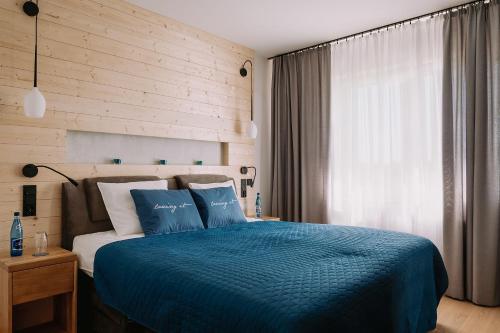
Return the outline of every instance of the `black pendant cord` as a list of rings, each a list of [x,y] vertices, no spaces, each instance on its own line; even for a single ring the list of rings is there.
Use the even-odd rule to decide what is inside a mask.
[[[250,72],[251,80],[251,121],[253,121],[253,64],[251,60],[246,60],[243,64],[243,69],[246,64],[246,63],[250,63],[251,73]]]
[[[251,78],[251,121],[253,121],[253,65],[251,61],[250,60],[251,68],[251,74],[250,72]]]
[[[39,14],[35,15],[35,51],[34,70],[34,87],[37,87],[37,51],[38,45],[37,41],[38,37],[38,15]],[[38,5],[38,0],[36,0],[36,4]]]
[[[356,33],[346,36],[323,42],[288,52],[276,55],[268,58],[270,60],[280,57],[294,54],[298,53],[312,49],[325,46],[337,42],[364,35],[389,29],[389,28],[398,26],[415,21],[419,20],[426,17],[433,17],[439,15],[448,13],[453,11],[458,10],[472,6],[485,3],[489,3],[489,0],[475,0],[470,2],[440,10],[430,13],[411,18],[379,27],[367,30],[362,32]]]

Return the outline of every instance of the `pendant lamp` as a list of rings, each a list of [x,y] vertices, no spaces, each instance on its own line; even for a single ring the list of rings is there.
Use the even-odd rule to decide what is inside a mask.
[[[246,60],[240,69],[240,74],[242,77],[246,77],[248,73],[246,67],[245,69],[245,65],[248,63],[250,64],[251,76],[251,121],[247,126],[246,131],[246,135],[254,139],[256,138],[258,133],[258,129],[253,119],[253,64],[251,60]]]
[[[35,16],[35,49],[34,72],[34,85],[30,92],[27,93],[24,98],[24,112],[25,116],[35,118],[43,118],[45,112],[46,106],[46,102],[44,97],[40,91],[37,86],[37,41],[38,19],[39,8],[38,5],[38,0],[36,2],[30,1],[26,1],[23,6],[23,10],[27,15],[31,17]]]

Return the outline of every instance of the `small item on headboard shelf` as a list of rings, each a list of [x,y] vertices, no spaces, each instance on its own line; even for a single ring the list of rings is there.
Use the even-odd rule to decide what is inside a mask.
[[[167,160],[161,159],[163,160],[159,160],[159,164],[162,165],[167,165],[168,164],[168,160]]]
[[[114,158],[113,160],[112,158],[112,163],[118,165],[122,164],[122,160],[118,158]]]
[[[203,165],[203,161],[201,160],[198,160],[194,161],[195,166],[196,165],[201,165],[199,166]]]

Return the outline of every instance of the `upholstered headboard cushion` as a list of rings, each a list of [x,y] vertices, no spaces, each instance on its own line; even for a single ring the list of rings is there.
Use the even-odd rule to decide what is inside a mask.
[[[97,185],[98,182],[109,183],[123,183],[143,181],[148,181],[159,180],[160,178],[156,176],[125,176],[123,177],[107,177],[87,178],[83,180],[83,186],[85,190],[86,198],[89,214],[90,219],[92,222],[96,222],[105,220],[109,220],[109,216],[106,209],[99,189]]]
[[[135,181],[140,181],[155,180],[160,178],[154,176],[135,176],[131,177],[111,177],[89,178],[78,182],[80,186],[76,187],[70,183],[63,183],[62,194],[62,247],[69,250],[72,250],[74,236],[104,231],[113,230],[113,227],[106,212],[105,218],[93,220],[90,213],[90,208],[93,204],[89,204],[89,200],[99,201],[94,197],[97,196],[102,200],[96,182],[121,183]],[[174,178],[167,179],[169,189],[176,189],[177,185]],[[91,208],[96,211],[98,219],[103,216],[102,211],[99,211],[99,205]],[[106,211],[103,203],[101,209]],[[85,189],[88,185],[89,189]]]
[[[174,177],[177,183],[178,189],[187,189],[189,183],[197,183],[201,184],[216,183],[227,182],[225,181],[231,180],[234,182],[233,178],[224,175],[208,174],[188,174],[186,175],[178,175]],[[235,186],[236,189],[236,183]]]

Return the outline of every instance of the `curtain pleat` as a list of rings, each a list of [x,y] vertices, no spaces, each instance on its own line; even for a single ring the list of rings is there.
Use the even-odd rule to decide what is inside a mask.
[[[468,299],[478,304],[491,306],[500,305],[500,6],[498,0],[494,0],[487,4],[477,4],[446,15],[444,25],[443,117],[444,250],[444,257],[450,280],[448,295],[460,299]]]
[[[326,207],[327,179],[329,171],[330,103],[330,73],[331,59],[330,45],[311,50],[277,58],[273,62],[272,105],[272,213],[286,220],[326,223]]]

